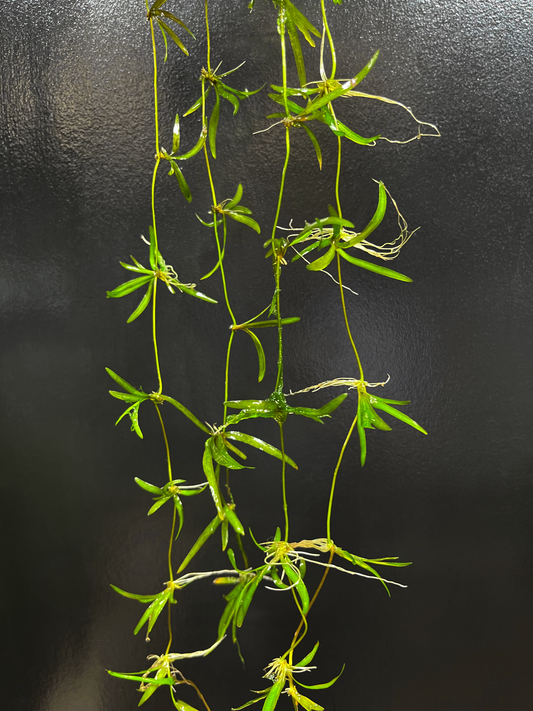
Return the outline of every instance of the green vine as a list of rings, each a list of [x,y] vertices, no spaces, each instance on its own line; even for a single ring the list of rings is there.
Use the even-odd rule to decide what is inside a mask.
[[[259,92],[230,88],[225,79],[243,65],[219,74],[220,63],[213,69],[208,0],[203,4],[207,45],[206,65],[199,70],[200,96],[184,114],[184,118],[201,109],[201,133],[196,145],[180,154],[181,138],[179,114],[174,121],[171,153],[160,146],[158,98],[158,60],[155,26],[161,31],[167,61],[170,39],[185,55],[189,54],[177,32],[191,30],[166,7],[167,0],[156,0],[151,6],[146,2],[153,54],[154,129],[156,149],[151,188],[151,224],[149,228],[149,269],[132,256],[132,263],[120,262],[134,277],[108,293],[109,298],[121,298],[143,287],[147,288],[140,302],[128,319],[128,323],[140,317],[151,303],[151,332],[157,389],[151,392],[136,388],[112,370],[106,370],[121,389],[109,393],[128,405],[116,424],[128,415],[133,432],[143,439],[138,415],[143,402],[153,402],[164,441],[168,480],[159,486],[135,477],[136,484],[154,498],[147,515],[153,515],[169,501],[172,509],[167,557],[168,577],[152,595],[129,593],[112,584],[114,591],[146,606],[133,634],[146,627],[146,640],[166,609],[168,640],[164,653],[150,656],[151,666],[134,674],[110,671],[110,675],[139,683],[141,706],[161,687],[167,687],[173,707],[182,711],[195,711],[180,695],[181,685],[192,688],[204,709],[211,709],[199,688],[175,666],[183,660],[210,655],[230,636],[242,660],[238,636],[259,585],[284,590],[295,605],[298,622],[286,651],[267,665],[264,677],[271,683],[238,710],[261,701],[263,711],[274,711],[283,693],[290,697],[294,708],[318,711],[324,709],[300,690],[320,691],[329,687],[340,677],[310,685],[300,682],[300,673],[310,671],[319,647],[318,641],[296,664],[293,656],[309,631],[308,616],[331,570],[380,581],[389,595],[389,585],[400,585],[383,577],[376,566],[398,567],[408,565],[392,557],[368,559],[351,553],[335,544],[331,535],[334,494],[343,457],[357,429],[362,467],[367,457],[366,429],[392,429],[376,411],[382,411],[424,433],[425,429],[395,406],[409,403],[371,395],[370,389],[388,384],[365,381],[361,355],[355,343],[365,338],[350,322],[341,267],[343,261],[381,276],[409,283],[411,278],[375,262],[353,256],[358,250],[384,261],[394,259],[413,234],[384,183],[378,180],[377,206],[370,222],[359,230],[343,214],[341,203],[342,142],[347,140],[365,148],[381,140],[400,143],[440,134],[434,125],[417,120],[410,108],[385,97],[360,92],[358,87],[376,63],[379,51],[352,78],[336,80],[337,56],[324,1],[320,0],[321,32],[288,0],[273,0],[280,43],[282,84],[273,84],[269,96],[279,108],[267,118],[277,120],[265,130],[280,128],[285,151],[270,239],[264,245],[273,268],[273,300],[257,315],[239,324],[232,306],[224,262],[234,229],[248,228],[260,235],[261,229],[250,209],[241,204],[244,188],[238,183],[234,197],[218,198],[211,163],[216,160],[222,98],[237,112],[241,102]],[[193,197],[180,165],[203,152],[212,203],[198,222],[212,231],[218,261],[201,279],[220,275],[226,310],[231,322],[225,362],[221,426],[212,426],[164,391],[157,336],[157,315],[163,301],[156,299],[159,281],[173,294],[181,292],[212,304],[218,303],[191,284],[180,281],[177,272],[163,260],[156,223],[156,188],[160,165],[166,160],[183,196],[189,203]],[[309,272],[324,272],[335,260],[337,282],[347,338],[355,355],[356,377],[339,377],[305,388],[297,393],[315,392],[330,387],[343,387],[346,391],[318,408],[294,407],[287,402],[293,392],[284,393],[283,332],[300,318],[282,316],[281,286],[284,267],[303,259]],[[289,541],[290,503],[286,488],[287,468],[299,469],[285,449],[284,423],[290,414],[323,422],[345,401],[350,390],[357,390],[357,407],[332,474],[323,538]],[[279,224],[291,154],[291,131],[302,128],[309,138],[321,169],[324,152],[311,125],[324,124],[335,136],[337,158],[335,182],[331,189],[334,205],[324,205],[325,216],[305,223],[301,229],[284,228]],[[252,554],[243,543],[245,532],[231,488],[231,471],[246,468],[243,444],[279,460],[284,529],[276,528],[270,540],[257,542],[249,528],[254,547]],[[210,579],[227,589],[226,604],[209,648],[190,652],[174,651],[172,607],[184,588]],[[260,382],[266,375],[265,352],[257,331],[272,328],[277,334],[277,372],[270,397],[230,400],[230,364],[237,332],[246,332],[257,350]],[[378,101],[403,107],[417,124],[417,134],[407,140],[362,136],[338,119],[347,98]],[[172,405],[207,435],[202,452],[196,452],[206,480],[191,484],[173,477],[171,447],[161,410],[164,403]],[[203,494],[211,499],[211,519],[179,565],[173,559],[173,546],[185,524],[184,498]],[[210,542],[219,527],[227,561],[217,570],[184,573],[199,551]],[[240,430],[242,423],[255,418],[275,419],[279,428],[279,447]],[[395,239],[379,244],[368,239],[380,226],[389,205],[396,211],[400,233]],[[319,80],[308,81],[300,35],[313,47],[320,37]],[[311,596],[304,578],[309,563],[323,568],[322,578]],[[300,86],[289,87],[287,37],[291,46]],[[234,538],[244,563],[240,568],[229,542]],[[326,39],[331,63],[329,76],[325,69]]]

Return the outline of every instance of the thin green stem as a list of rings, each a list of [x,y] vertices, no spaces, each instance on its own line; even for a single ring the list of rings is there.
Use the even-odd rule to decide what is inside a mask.
[[[159,360],[157,339],[156,330],[156,305],[157,283],[157,279],[154,281],[152,303],[152,336],[154,348],[154,353],[157,373],[158,379],[158,394],[162,394],[162,379]]]
[[[347,331],[358,365],[359,369],[360,380],[364,381],[364,375],[362,366],[360,358],[352,336],[347,315],[346,307],[345,303],[341,272],[341,264],[339,252],[337,252],[338,282],[339,280],[340,291],[344,318]]]
[[[357,421],[357,415],[356,415],[349,430],[341,450],[333,476],[330,493],[327,515],[327,540],[331,542],[331,525],[332,507],[337,477],[345,451],[351,437]]]
[[[227,407],[226,402],[228,401],[229,385],[229,365],[230,361],[231,349],[235,332],[233,329],[231,332],[227,348],[225,375],[224,401],[224,418],[223,422],[225,425],[227,416]]]
[[[290,143],[289,128],[286,126],[286,154],[283,168],[276,212],[272,231],[271,242],[276,266],[275,270],[276,286],[276,305],[278,328],[278,368],[276,384],[276,390],[283,388],[283,355],[282,332],[280,304],[280,281],[281,259],[277,254],[275,243],[275,237],[276,229],[280,214],[286,176],[290,155]]]
[[[334,79],[336,71],[336,54],[331,33],[329,27],[327,20],[324,0],[321,0],[321,7],[323,23],[327,34],[330,48],[332,65],[330,80]]]
[[[282,455],[282,487],[283,505],[285,524],[285,536],[284,540],[288,543],[289,531],[289,521],[287,500],[286,487],[286,467],[284,443],[283,425],[280,421],[279,425],[280,433],[280,447]]]
[[[169,482],[172,482],[172,467],[168,439],[162,416],[158,405],[154,403],[161,426],[165,445],[167,460]],[[173,505],[173,515],[171,531],[169,542],[168,553],[167,559],[169,572],[169,581],[173,580],[172,553],[176,520],[176,509]],[[167,655],[171,647],[172,641],[171,610],[170,601],[168,604],[168,623],[169,639],[166,651]]]
[[[300,621],[299,625],[293,637],[293,639],[289,653],[289,664],[293,664],[293,652],[296,647],[301,641],[307,632],[307,618],[324,584],[329,572],[330,568],[326,567],[319,584],[310,602],[309,607],[307,612]],[[304,634],[298,639],[301,630],[304,623],[306,628]],[[334,556],[334,552],[330,550],[330,557],[328,563],[330,565]]]
[[[338,155],[336,175],[335,190],[337,209],[338,214],[341,219],[342,217],[342,211],[340,201],[339,189],[340,181],[341,157],[341,138],[342,137],[338,136]]]
[[[211,69],[210,58],[211,54],[210,33],[208,17],[208,0],[205,0],[205,18],[206,24],[207,46],[207,65],[208,73],[211,74]]]

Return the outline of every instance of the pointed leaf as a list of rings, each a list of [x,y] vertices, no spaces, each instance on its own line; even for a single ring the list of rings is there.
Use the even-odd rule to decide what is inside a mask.
[[[246,329],[260,328],[271,327],[277,327],[278,325],[277,320],[266,320],[264,321],[256,321],[246,324]],[[288,317],[281,319],[281,325],[288,325],[294,323],[300,322],[300,317]]]
[[[299,685],[307,689],[325,689],[330,687],[339,679],[343,672],[345,668],[343,664],[343,667],[339,675],[329,682],[323,684],[311,685],[306,685],[300,682],[296,678],[295,680]]]
[[[327,252],[316,260],[307,265],[308,270],[316,271],[320,271],[326,268],[330,264],[334,257],[336,252],[336,248],[333,243],[329,248]]]
[[[187,286],[180,283],[176,284],[176,285],[179,290],[201,300],[205,301],[209,303],[218,303],[217,301],[208,296],[192,287]]]
[[[375,396],[372,396],[370,401],[374,408],[377,408],[382,410],[427,435],[427,431],[423,428],[411,418],[401,411],[388,405],[379,398]]]
[[[285,678],[283,678],[274,683],[266,697],[265,702],[262,708],[262,711],[272,711],[275,709],[281,693],[285,684]]]
[[[155,502],[149,510],[147,514],[147,515],[151,515],[157,511],[162,506],[173,496],[169,495],[167,496],[163,496]]]
[[[307,83],[304,60],[301,46],[296,27],[289,14],[287,18],[286,25],[297,69],[300,85],[303,86]]]
[[[218,484],[213,465],[213,460],[211,446],[210,447],[211,439],[206,441],[202,463],[204,472],[208,481],[211,494],[221,520],[224,520],[223,510],[224,512],[224,507],[219,490]]]
[[[150,493],[160,496],[165,495],[162,489],[156,486],[144,481],[136,476],[134,479],[138,486],[143,489]]]
[[[239,99],[233,94],[226,89],[225,85],[218,83],[217,89],[219,94],[230,103],[231,103],[234,109],[233,114],[234,116],[238,111],[240,106]]]
[[[191,192],[181,170],[175,161],[171,160],[171,164],[172,168],[168,175],[173,173],[176,177],[179,186],[181,191],[188,202],[191,202],[192,198]]]
[[[216,102],[212,112],[209,123],[209,132],[208,130],[210,148],[213,158],[216,159],[216,137],[219,119],[220,111],[220,99],[219,94],[215,86]]]
[[[207,433],[211,434],[209,428],[204,424],[184,406],[172,397],[161,395],[162,400],[167,401],[183,413],[187,417],[198,427],[203,431]]]
[[[302,123],[302,127],[304,128],[312,143],[315,149],[316,154],[320,169],[322,169],[322,154],[320,146],[314,134],[306,125]]]
[[[123,389],[132,394],[138,395],[140,397],[147,397],[146,393],[142,392],[142,391],[135,388],[109,368],[106,367],[105,370]]]
[[[351,247],[359,243],[368,237],[379,225],[382,221],[385,214],[387,203],[387,194],[384,185],[381,181],[379,184],[379,190],[378,205],[374,214],[370,221],[362,232],[348,241],[341,243],[344,249]]]
[[[339,249],[338,252],[344,259],[353,264],[360,267],[387,277],[406,282],[412,282],[412,279],[400,273],[390,269],[362,260],[356,258],[343,251],[343,249]]]
[[[150,602],[156,599],[160,593],[153,595],[141,595],[129,593],[111,584],[110,587],[118,593],[124,597],[137,600],[142,603]]]
[[[258,382],[261,382],[264,377],[266,368],[266,362],[264,350],[262,345],[258,337],[251,330],[247,329],[243,329],[252,339],[256,348],[258,356],[259,366],[259,371]]]
[[[226,431],[226,438],[239,441],[259,449],[265,453],[275,457],[281,460],[282,458],[282,454],[280,450],[275,447],[252,435],[234,431]],[[294,461],[285,453],[285,461],[296,470],[298,467]]]
[[[136,309],[132,313],[127,320],[127,323],[131,323],[143,313],[149,305],[151,301],[155,279],[153,277],[152,280],[149,284],[148,288],[139,304]]]
[[[249,217],[233,211],[226,211],[225,215],[226,214],[233,219],[237,221],[245,224],[250,227],[255,230],[259,235],[261,231],[260,227],[256,221]]]
[[[309,665],[312,661],[318,650],[319,646],[319,641],[317,641],[317,642],[309,654],[304,657],[300,662],[295,665],[297,666],[304,667]]]
[[[223,520],[217,515],[208,525],[200,535],[179,567],[177,572],[178,574],[184,570],[197,553],[216,530]]]
[[[259,585],[263,578],[269,570],[269,566],[264,566],[261,571],[257,573],[253,580],[247,585],[242,601],[236,613],[236,626],[241,628],[246,615],[252,601],[254,595]]]
[[[369,61],[363,68],[354,78],[352,81],[354,86],[360,84],[372,68],[376,62],[379,56],[380,50],[377,50]]]
[[[189,115],[199,109],[202,105],[202,96],[200,96],[197,100],[191,107],[190,109],[185,112],[184,117]],[[204,96],[206,100],[212,88],[211,84],[205,92]]]
[[[172,152],[175,153],[179,150],[180,140],[180,125],[179,114],[176,114],[175,119],[173,130],[173,137]]]
[[[190,34],[193,39],[196,39],[194,35],[184,22],[181,21],[178,17],[171,13],[167,11],[162,11],[158,13],[178,24],[182,27]]]
[[[171,28],[165,23],[161,19],[157,18],[157,21],[160,27],[165,30],[178,47],[181,49],[184,54],[188,56],[188,52],[183,43]]]
[[[237,534],[241,535],[245,535],[245,530],[235,513],[230,507],[226,505],[225,510],[224,508],[225,517],[231,525]]]
[[[107,298],[120,298],[132,292],[146,284],[153,279],[153,275],[147,275],[131,280],[120,285],[113,290],[107,292]]]
[[[225,208],[229,210],[230,210],[237,205],[240,201],[242,197],[243,193],[243,186],[239,182],[238,187],[235,196],[226,204]]]
[[[192,149],[186,153],[180,156],[176,155],[171,157],[175,160],[188,160],[199,152],[203,147],[205,143],[207,135],[207,126],[203,125],[200,136],[198,141]]]

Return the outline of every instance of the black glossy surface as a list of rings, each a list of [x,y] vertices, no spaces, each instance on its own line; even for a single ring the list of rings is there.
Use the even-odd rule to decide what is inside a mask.
[[[369,461],[361,472],[354,441],[339,476],[333,536],[347,548],[365,556],[397,555],[416,564],[395,576],[410,586],[388,598],[376,583],[332,575],[310,618],[310,640],[320,639],[319,680],[333,676],[345,660],[348,668],[333,689],[315,695],[329,711],[502,711],[532,707],[533,565],[533,439],[531,435],[531,160],[532,0],[417,0],[385,2],[345,0],[341,8],[328,3],[343,76],[352,76],[379,47],[382,56],[364,86],[410,105],[418,117],[438,123],[443,136],[404,146],[345,147],[342,199],[347,216],[361,225],[372,213],[376,194],[371,178],[384,179],[412,226],[423,226],[393,266],[413,277],[411,286],[346,268],[344,281],[360,294],[347,302],[369,381],[391,375],[390,396],[412,399],[409,412],[429,430],[428,438],[399,424],[389,433],[369,433]],[[107,365],[146,389],[156,387],[147,316],[126,327],[134,297],[106,302],[104,292],[124,280],[118,260],[147,254],[139,238],[150,222],[149,190],[153,161],[151,53],[143,2],[3,2],[1,28],[1,161],[0,347],[1,427],[3,708],[20,711],[124,711],[137,707],[135,685],[109,678],[103,669],[135,670],[163,645],[164,629],[153,633],[151,645],[131,634],[142,608],[113,594],[108,583],[147,593],[164,576],[168,512],[146,519],[147,497],[132,483],[135,475],[152,481],[164,476],[164,451],[156,421],[143,414],[144,443],[115,422],[120,405],[108,396]],[[220,421],[227,320],[223,307],[164,293],[159,328],[165,388],[210,422]],[[334,283],[322,275],[311,275],[299,264],[283,273],[284,313],[302,316],[303,325],[287,329],[286,384],[293,389],[354,371]],[[223,106],[215,178],[221,195],[231,196],[239,180],[245,184],[244,199],[267,234],[273,218],[283,156],[283,138],[275,130],[253,136],[272,109],[265,92],[245,102],[235,120]],[[296,619],[286,599],[262,590],[240,636],[248,667],[243,674],[231,644],[205,660],[185,662],[182,669],[198,682],[215,711],[245,702],[251,688],[262,688],[261,668],[286,649]],[[324,427],[307,420],[287,422],[287,449],[301,466],[289,479],[292,539],[322,535],[329,476],[353,414],[353,395]],[[281,80],[273,7],[258,0],[251,16],[244,3],[212,3],[213,59],[227,69],[248,60],[231,79],[238,89]],[[216,259],[211,235],[195,221],[210,203],[200,155],[184,167],[195,199],[187,206],[175,184],[162,173],[157,191],[160,238],[167,258],[185,281],[195,281]],[[174,112],[183,112],[197,96],[205,49],[201,3],[170,3],[198,36],[188,59],[173,50],[160,73],[162,145],[169,149]],[[296,134],[281,222],[303,223],[330,203],[336,143],[324,131],[325,168],[319,173],[305,136]],[[244,320],[264,306],[273,292],[259,237],[239,227],[231,234],[227,268],[237,319]],[[281,523],[279,469],[257,457],[257,469],[234,475],[236,499],[252,508],[256,535],[263,540]],[[181,651],[210,645],[221,604],[219,590],[200,585],[183,592],[175,613],[175,644]],[[174,467],[184,478],[199,479],[203,436],[187,421],[168,411]],[[254,346],[245,337],[236,341],[232,397],[266,396],[273,377],[274,343],[269,344],[267,380],[258,387]],[[408,130],[399,110],[348,104],[345,115],[362,134]],[[185,533],[175,548],[182,555],[211,516],[212,506],[202,497],[190,500]],[[199,132],[196,115],[183,123],[183,142],[190,146]],[[276,441],[276,426],[267,420],[248,429]],[[319,25],[319,2],[301,1],[302,10]],[[220,280],[214,276],[204,289],[221,300]],[[145,708],[171,708],[160,691]],[[201,555],[197,566],[220,565],[219,555]]]

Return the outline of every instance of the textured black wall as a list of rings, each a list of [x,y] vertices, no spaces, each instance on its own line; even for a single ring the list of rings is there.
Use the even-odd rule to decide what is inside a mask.
[[[328,3],[343,77],[355,74],[378,47],[382,53],[364,88],[404,102],[421,118],[437,123],[443,136],[403,146],[345,147],[342,199],[347,216],[361,226],[372,213],[376,192],[371,177],[384,180],[413,226],[423,226],[393,266],[414,278],[414,284],[397,283],[354,269],[345,271],[345,280],[360,296],[349,295],[348,308],[370,381],[390,376],[389,395],[413,400],[409,412],[429,430],[428,438],[398,423],[390,433],[370,433],[368,464],[360,470],[355,440],[341,469],[332,535],[347,548],[365,556],[397,555],[416,564],[395,576],[410,586],[388,599],[378,583],[332,575],[311,617],[311,639],[321,639],[320,678],[330,678],[345,660],[345,675],[320,697],[328,711],[505,711],[532,707],[533,453],[531,392],[531,180],[532,0],[345,0],[340,8]],[[108,583],[148,593],[164,575],[168,514],[146,519],[147,498],[133,483],[134,475],[157,481],[166,464],[156,421],[143,416],[144,443],[114,422],[119,412],[104,365],[151,389],[155,384],[147,316],[126,327],[132,300],[105,301],[105,291],[124,280],[118,261],[146,251],[139,239],[150,223],[149,190],[153,161],[151,49],[143,3],[90,0],[2,2],[1,145],[0,362],[2,481],[2,707],[15,711],[127,711],[138,703],[134,684],[111,679],[103,669],[139,670],[147,653],[159,652],[165,630],[153,634],[150,646],[131,632],[142,608],[113,594]],[[227,321],[224,309],[178,295],[164,300],[159,328],[165,388],[210,421],[219,421]],[[355,371],[333,282],[298,265],[284,272],[284,314],[302,316],[302,324],[287,330],[286,384],[293,389]],[[224,105],[215,178],[225,198],[243,181],[245,199],[267,234],[273,218],[284,149],[280,133],[258,133],[272,109],[265,92],[245,102],[235,120]],[[244,703],[251,688],[261,688],[260,669],[286,649],[296,619],[286,599],[261,590],[241,637],[248,668],[243,673],[231,644],[205,660],[185,662],[182,668],[202,687],[214,711]],[[353,394],[324,427],[309,421],[287,422],[287,449],[301,467],[289,480],[293,538],[322,536],[329,477],[355,407]],[[259,1],[251,16],[242,1],[212,3],[213,58],[226,70],[246,59],[233,84],[240,88],[280,81],[278,38],[272,4]],[[195,221],[210,203],[201,156],[184,167],[195,198],[189,207],[164,173],[157,188],[159,229],[165,254],[185,281],[195,281],[216,258],[211,235]],[[201,2],[171,2],[197,36],[188,59],[173,50],[160,72],[162,144],[169,149],[173,116],[195,100],[206,48]],[[314,217],[331,201],[336,142],[324,130],[325,166],[320,174],[304,133],[296,134],[281,222]],[[231,236],[227,267],[237,318],[244,320],[268,303],[273,287],[258,236],[238,227]],[[264,540],[281,521],[279,470],[257,457],[257,469],[235,476],[236,497],[253,511],[257,536]],[[201,585],[182,594],[175,616],[176,647],[183,651],[212,644],[221,591]],[[168,412],[175,468],[193,481],[199,478],[202,437],[185,419]],[[238,342],[232,367],[233,398],[268,394],[273,379],[273,343],[265,383],[258,387],[254,346],[244,338]],[[356,131],[408,134],[402,112],[354,101],[344,109]],[[177,550],[182,555],[213,511],[202,497],[193,500]],[[199,131],[196,115],[183,123],[184,143],[191,146]],[[301,0],[301,8],[319,26],[319,2]],[[146,707],[168,709],[168,700],[160,691]],[[221,555],[201,555],[197,566],[220,565]],[[204,289],[220,299],[220,282],[213,276]],[[260,431],[275,442],[276,425],[265,420]],[[305,50],[313,74],[317,72],[318,50]]]

